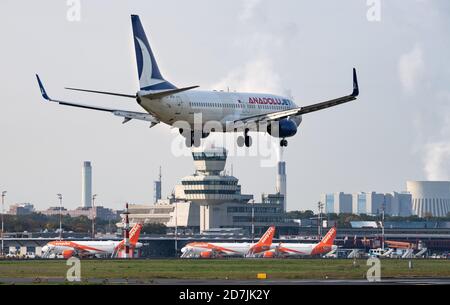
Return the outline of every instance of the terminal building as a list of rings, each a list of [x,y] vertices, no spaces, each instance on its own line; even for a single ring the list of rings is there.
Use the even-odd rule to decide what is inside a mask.
[[[278,230],[289,230],[289,228],[297,229],[298,224],[285,220],[285,202],[286,186],[285,163],[281,161],[278,167],[278,174],[276,186],[278,193],[262,195],[261,201],[256,203],[252,195],[242,193],[238,178],[224,172],[228,152],[223,148],[213,148],[205,150],[193,150],[192,154],[194,161],[195,170],[194,174],[181,179],[181,183],[175,187],[175,191],[170,198],[161,200],[151,205],[129,205],[129,218],[132,223],[140,222],[147,223],[162,223],[171,228],[176,227],[180,230],[189,230],[193,232],[206,232],[214,228],[242,228],[250,233],[254,227],[254,233],[258,234],[265,231],[269,225],[276,225]]]

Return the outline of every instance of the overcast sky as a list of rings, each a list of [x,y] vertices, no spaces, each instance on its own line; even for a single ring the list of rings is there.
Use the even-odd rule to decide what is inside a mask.
[[[63,193],[65,207],[76,208],[81,202],[81,161],[88,160],[93,162],[94,193],[98,193],[98,203],[113,208],[121,208],[126,201],[133,203],[152,203],[153,191],[152,181],[157,178],[158,166],[163,166],[163,195],[168,195],[181,178],[193,172],[192,157],[178,157],[170,149],[177,136],[166,124],[149,129],[146,122],[133,121],[122,126],[121,119],[105,113],[43,103],[33,74],[40,74],[51,96],[66,100],[137,111],[142,111],[134,100],[69,92],[62,88],[70,86],[134,94],[139,89],[131,34],[130,13],[140,15],[163,75],[177,86],[200,85],[202,89],[226,89],[291,94],[298,105],[306,105],[341,96],[351,91],[351,68],[356,67],[359,72],[361,95],[357,102],[306,115],[297,135],[289,140],[289,146],[284,154],[288,173],[288,209],[314,209],[321,193],[341,191],[347,192],[372,191],[384,192],[405,190],[407,180],[450,180],[450,62],[449,57],[450,31],[450,1],[381,0],[381,16],[363,0],[333,1],[266,0],[230,1],[195,0],[191,1],[161,1],[81,0],[81,21],[70,22],[67,17],[69,7],[65,1],[45,0],[36,1],[2,0],[0,4],[0,146],[0,190],[8,190],[7,203],[31,202],[39,209],[57,205],[56,193]],[[235,176],[239,178],[244,193],[254,194],[258,202],[261,194],[275,191],[275,167],[264,167],[259,156],[231,156],[228,165],[233,163]],[[212,137],[209,142],[221,145],[220,140]]]

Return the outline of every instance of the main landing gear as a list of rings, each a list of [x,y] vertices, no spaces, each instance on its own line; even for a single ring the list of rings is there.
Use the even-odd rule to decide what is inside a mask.
[[[280,147],[287,147],[288,145],[288,141],[286,139],[282,139],[280,142]]]
[[[190,136],[188,133],[188,136],[185,136],[185,143],[186,147],[190,147],[189,148],[193,146],[195,147],[199,147],[201,144],[201,137],[197,135],[198,134],[193,131],[190,131]],[[181,128],[180,131],[181,135],[183,132],[183,131]]]
[[[245,129],[244,134],[244,136],[239,136],[237,140],[237,143],[239,147],[243,147],[245,145],[246,147],[250,147],[252,144],[252,138],[248,135],[249,129]]]

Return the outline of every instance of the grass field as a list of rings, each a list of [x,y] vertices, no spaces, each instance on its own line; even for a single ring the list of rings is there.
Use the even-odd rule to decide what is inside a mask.
[[[365,278],[369,266],[366,265],[366,260],[357,260],[355,266],[352,260],[322,259],[288,259],[284,260],[270,259],[231,259],[227,260],[100,260],[81,260],[81,278],[112,279],[121,278],[150,280],[155,279],[227,279],[234,280],[255,279],[257,273],[266,273],[269,279],[360,279]],[[450,260],[413,260],[413,269],[408,269],[408,260],[399,260],[392,259],[381,261],[381,278],[443,277],[450,277]],[[31,261],[0,261],[0,278],[64,278],[69,267],[64,260],[45,260]]]

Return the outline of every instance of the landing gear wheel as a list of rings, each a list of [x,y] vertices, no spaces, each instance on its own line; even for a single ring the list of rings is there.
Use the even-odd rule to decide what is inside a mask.
[[[247,128],[244,133],[244,136],[239,136],[237,139],[237,144],[239,147],[243,147],[245,145],[246,148],[251,147],[252,143],[252,139],[248,134],[249,130]]]
[[[186,147],[190,148],[191,147],[199,147],[201,144],[201,136],[199,136],[199,134],[192,131],[191,130],[190,137],[185,137],[185,143]]]
[[[287,147],[288,145],[288,141],[286,139],[282,139],[280,142],[280,146],[283,147]]]
[[[252,144],[252,138],[248,135],[249,129],[245,129],[244,133],[244,137],[245,143],[244,143],[247,148],[251,146]]]
[[[193,143],[192,139],[188,137],[185,138],[185,143],[186,147],[190,148],[191,146],[192,148],[192,143]]]
[[[245,138],[243,136],[239,136],[237,139],[237,144],[239,147],[243,147],[245,144]]]
[[[250,136],[246,136],[244,140],[245,140],[245,146],[248,147],[246,148],[251,147],[252,143],[252,138]]]

